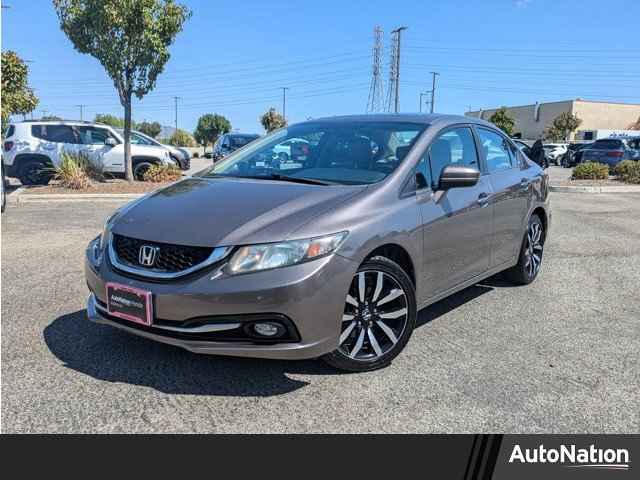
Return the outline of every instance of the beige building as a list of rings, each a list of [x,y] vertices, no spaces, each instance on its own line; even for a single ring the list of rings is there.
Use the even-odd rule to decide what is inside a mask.
[[[640,104],[630,104],[605,102],[577,99],[564,101],[532,104],[523,106],[507,107],[507,112],[515,121],[515,132],[520,134],[523,139],[535,139],[542,138],[546,128],[550,126],[555,118],[562,113],[566,112],[575,115],[583,121],[577,131],[572,134],[570,140],[581,138],[587,140],[593,135],[589,133],[599,130],[629,130],[640,118]],[[497,109],[482,110],[467,112],[467,116],[477,117],[487,120],[495,113]]]

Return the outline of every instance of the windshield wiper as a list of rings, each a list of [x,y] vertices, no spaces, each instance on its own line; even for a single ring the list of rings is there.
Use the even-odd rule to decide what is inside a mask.
[[[252,176],[247,176],[242,178],[247,178],[269,180],[284,181],[288,182],[305,184],[316,185],[331,185],[336,183],[325,181],[304,177],[295,177],[273,173],[268,175]]]

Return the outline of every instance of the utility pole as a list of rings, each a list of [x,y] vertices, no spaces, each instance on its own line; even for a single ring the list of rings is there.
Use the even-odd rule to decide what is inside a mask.
[[[422,92],[418,95],[420,95],[419,110],[420,114],[422,111],[423,101],[423,97],[428,95],[431,93],[429,92]]]
[[[383,111],[383,97],[382,74],[381,61],[383,49],[383,29],[379,26],[374,27],[374,43],[372,55],[372,59],[373,63],[372,68],[372,76],[368,100],[367,102],[366,113],[371,113]]]
[[[40,110],[41,114],[41,118],[44,118],[46,116],[49,111],[45,109],[42,109]]]
[[[432,85],[431,96],[430,113],[434,113],[435,90],[436,86],[436,76],[440,76],[438,72],[430,72],[432,75]]]
[[[282,102],[282,115],[284,120],[286,121],[286,91],[290,88],[288,87],[281,87],[283,95]]]
[[[174,114],[175,130],[177,133],[178,127],[178,100],[181,98],[177,96],[175,96],[173,97],[174,101]]]
[[[401,32],[407,29],[407,26],[402,26],[391,32],[396,34],[396,38],[397,50],[395,58],[396,62],[395,74],[396,76],[395,86],[396,86],[395,92],[394,109],[395,113],[398,113],[399,109],[399,94],[400,72],[400,65],[401,43]]]
[[[80,108],[80,121],[83,121],[83,108],[87,106],[86,104],[79,104],[75,106]]]

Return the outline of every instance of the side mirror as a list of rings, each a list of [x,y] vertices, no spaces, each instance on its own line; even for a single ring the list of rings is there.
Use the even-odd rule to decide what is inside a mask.
[[[476,168],[451,164],[443,167],[440,177],[438,190],[447,190],[452,188],[469,187],[474,186],[477,184],[480,177],[480,172]]]
[[[106,138],[104,143],[105,145],[110,147],[114,147],[117,145],[117,141],[113,138],[111,137],[107,137],[109,138]]]

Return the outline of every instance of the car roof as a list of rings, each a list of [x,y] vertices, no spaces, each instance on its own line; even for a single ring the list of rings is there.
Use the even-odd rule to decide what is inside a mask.
[[[236,133],[228,133],[225,135],[232,137],[257,137],[261,136],[259,134],[245,133],[240,133],[234,132]]]
[[[71,120],[24,120],[26,121],[15,122],[11,122],[11,124],[16,125],[59,125],[82,126],[94,126],[112,128],[110,125],[92,122],[87,121]]]
[[[465,123],[490,127],[496,129],[495,125],[478,118],[459,115],[437,114],[403,113],[377,113],[375,114],[343,115],[339,116],[325,117],[308,120],[299,124],[328,123],[341,123],[354,122],[365,123],[369,122],[414,123],[429,125],[436,124],[441,125]]]

